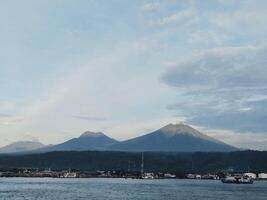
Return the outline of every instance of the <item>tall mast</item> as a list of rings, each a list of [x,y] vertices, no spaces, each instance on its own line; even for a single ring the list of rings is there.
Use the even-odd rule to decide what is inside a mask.
[[[141,166],[141,175],[145,174],[144,173],[144,153],[142,152]]]
[[[130,160],[128,160],[128,172],[130,172]]]

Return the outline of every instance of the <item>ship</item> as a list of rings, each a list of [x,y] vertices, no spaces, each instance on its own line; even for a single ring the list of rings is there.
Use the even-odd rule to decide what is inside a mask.
[[[78,178],[79,177],[77,172],[71,172],[70,170],[66,172],[61,175],[60,178]]]
[[[226,176],[226,177],[221,179],[222,183],[238,184],[253,184],[253,179],[251,177],[247,176],[240,175],[236,175],[234,176]]]

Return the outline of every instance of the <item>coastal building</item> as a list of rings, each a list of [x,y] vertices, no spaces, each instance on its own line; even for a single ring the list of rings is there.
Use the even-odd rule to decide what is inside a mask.
[[[265,173],[259,173],[258,175],[258,179],[263,180],[267,180],[267,174]]]
[[[256,179],[257,177],[258,176],[254,173],[245,173],[242,175],[249,177],[253,179]]]

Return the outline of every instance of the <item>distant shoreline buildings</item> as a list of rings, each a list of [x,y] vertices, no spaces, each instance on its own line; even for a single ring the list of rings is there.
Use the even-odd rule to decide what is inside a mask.
[[[199,174],[185,174],[187,173],[181,174],[182,173],[177,174],[158,172],[144,172],[141,177],[141,173],[137,171],[105,171],[101,170],[91,171],[64,170],[57,171],[57,170],[46,169],[42,170],[36,169],[24,169],[23,168],[19,169],[0,170],[0,177],[9,177],[40,178],[44,177],[49,178],[117,178],[150,179],[191,179],[214,180],[219,180],[227,176],[232,175],[240,175],[244,176],[249,177],[254,180],[267,180],[267,173],[251,173],[230,172],[232,173],[226,172],[211,173]]]

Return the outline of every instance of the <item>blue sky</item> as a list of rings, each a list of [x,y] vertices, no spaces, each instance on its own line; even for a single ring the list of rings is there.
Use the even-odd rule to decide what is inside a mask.
[[[267,144],[266,108],[267,104],[267,63],[266,34],[267,2],[263,0],[248,0],[232,1],[228,0],[182,1],[169,0],[163,1],[151,0],[137,1],[110,0],[112,1],[91,0],[69,1],[65,0],[41,1],[32,0],[24,1],[0,1],[0,21],[2,26],[0,33],[0,132],[2,140],[0,146],[19,140],[39,140],[45,144],[56,143],[75,137],[87,130],[104,132],[111,137],[121,140],[144,134],[172,122],[185,122],[212,136],[234,145],[247,148],[264,149]]]

